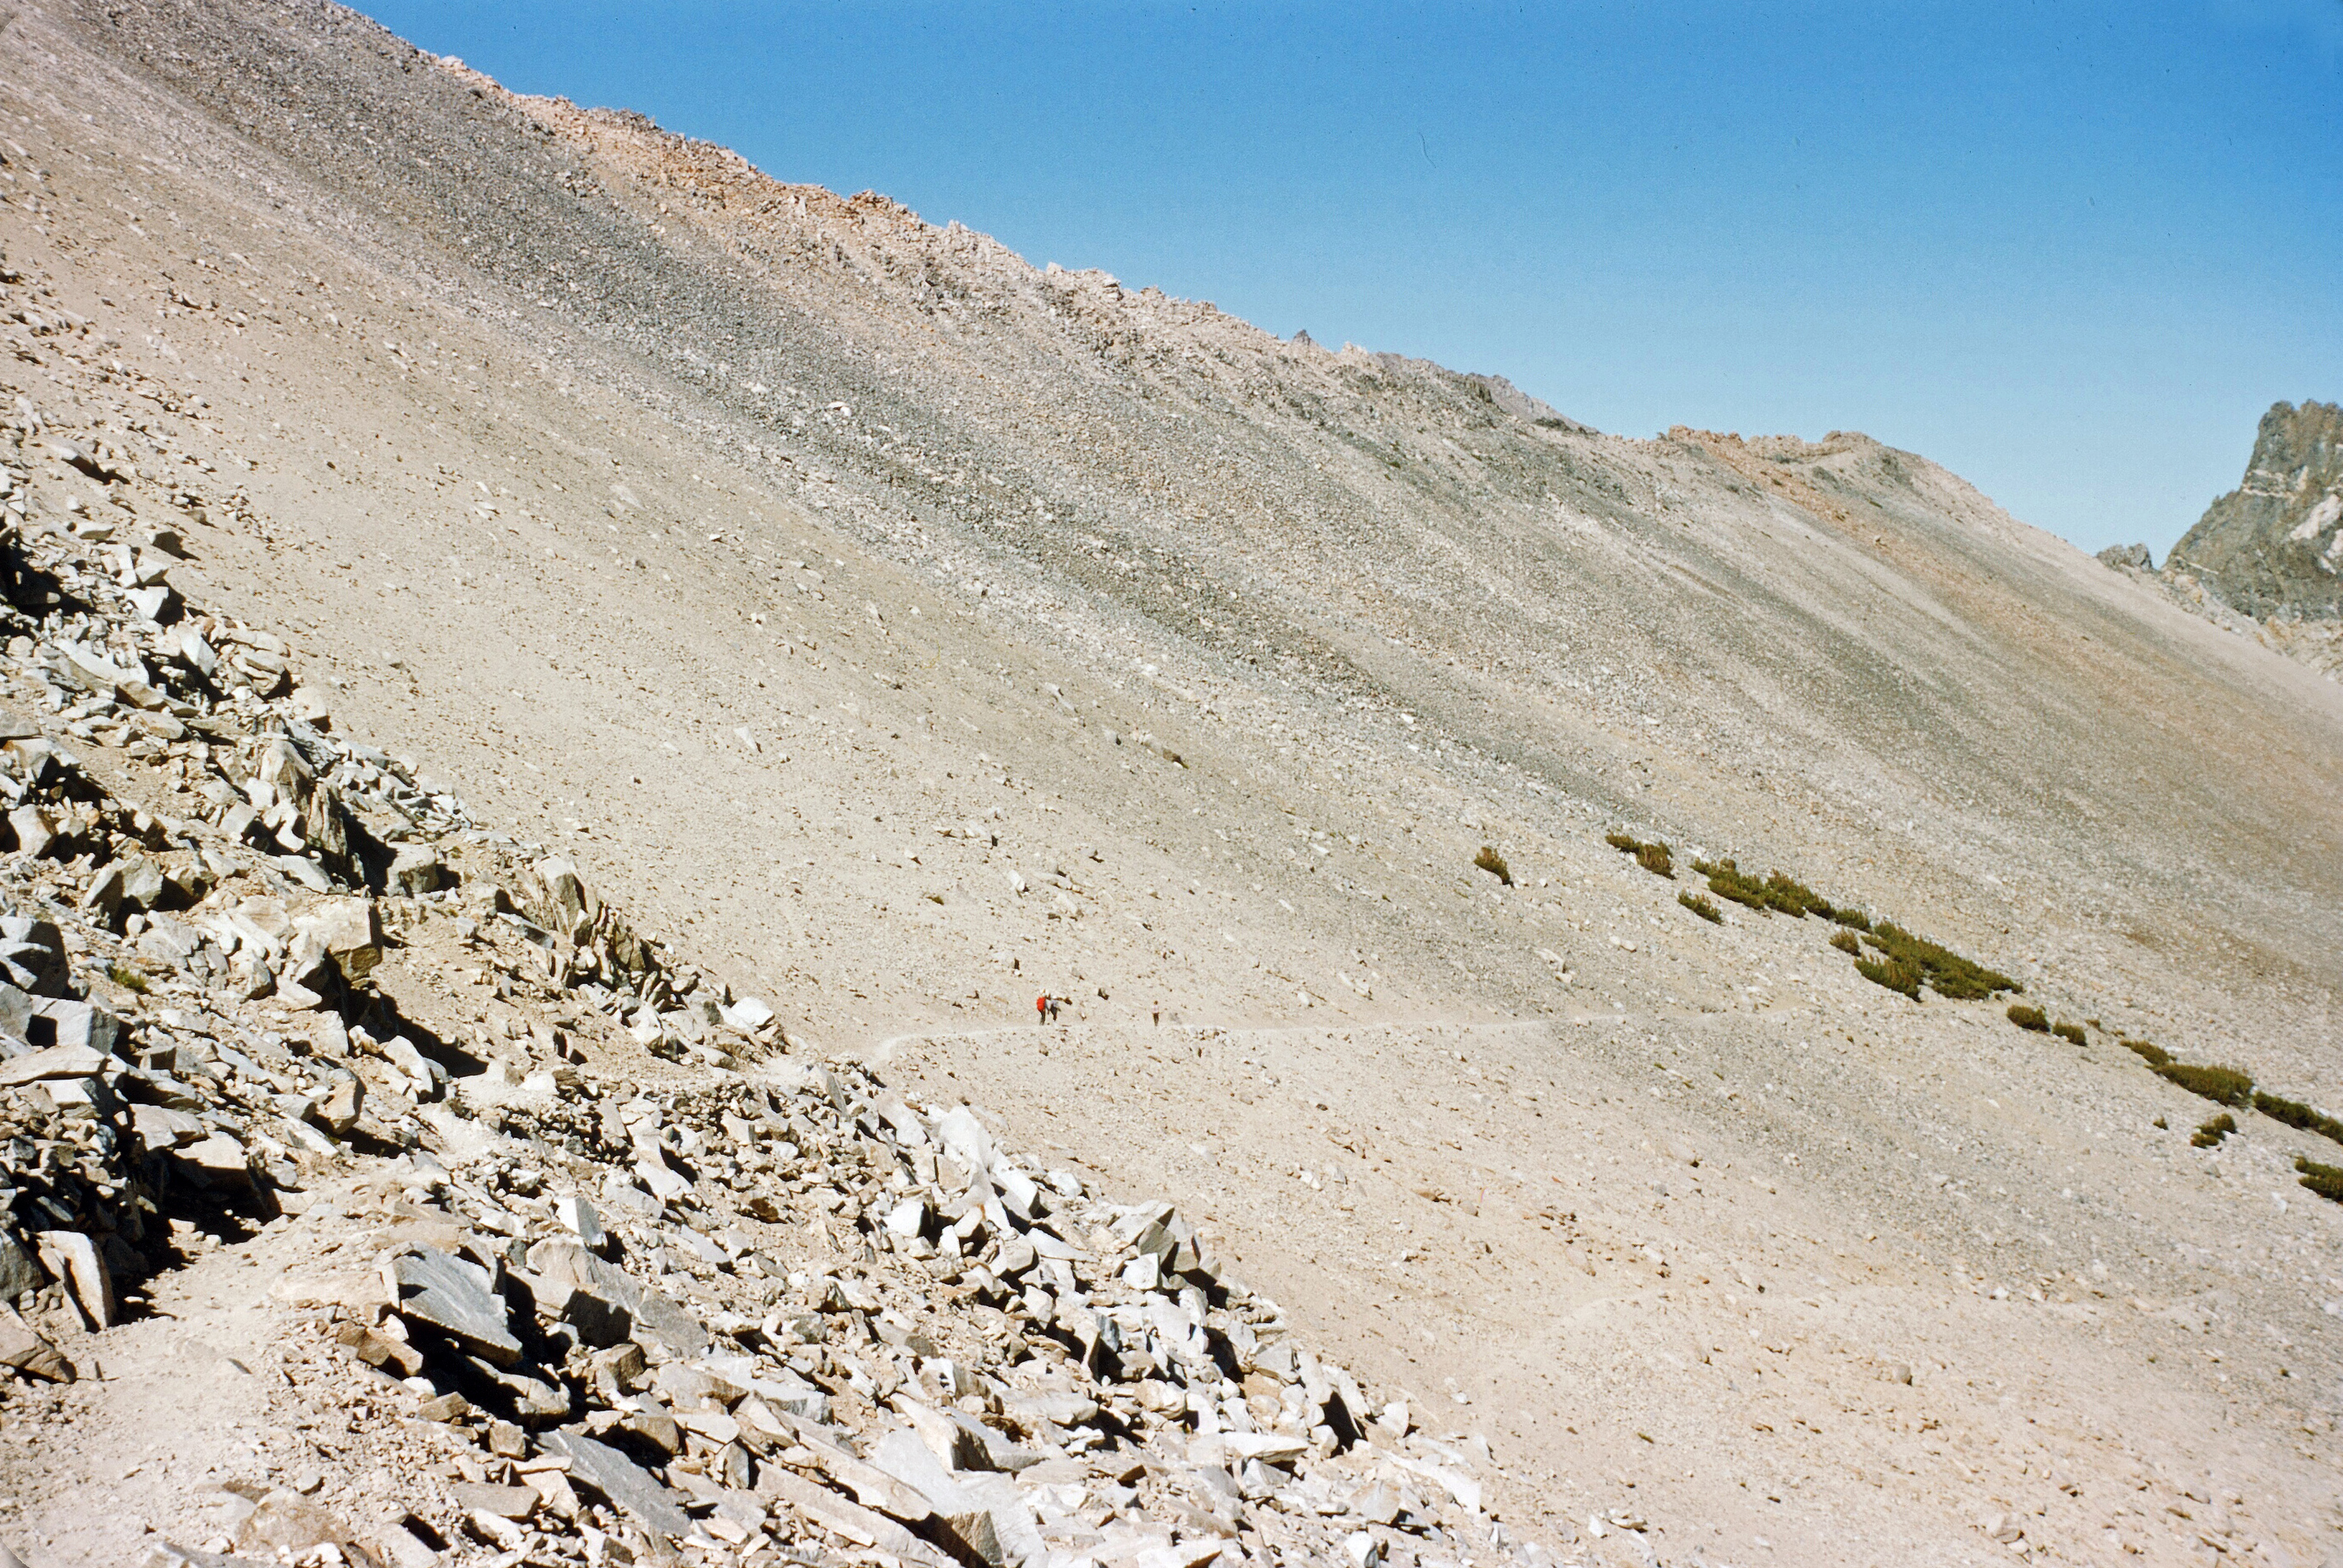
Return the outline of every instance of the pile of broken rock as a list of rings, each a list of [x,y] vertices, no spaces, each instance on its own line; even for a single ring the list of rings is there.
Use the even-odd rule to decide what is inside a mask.
[[[167,579],[174,539],[126,548],[86,515],[35,528],[26,472],[6,472],[16,559],[4,669],[15,700],[0,768],[0,1410],[76,1372],[156,1275],[215,1247],[273,1241],[290,1266],[275,1292],[295,1322],[278,1361],[291,1399],[344,1413],[392,1463],[369,1478],[236,1483],[233,1514],[198,1543],[150,1537],[150,1563],[701,1561],[1196,1568],[1207,1563],[1539,1561],[1485,1510],[1479,1439],[1420,1432],[1410,1410],[1298,1346],[1276,1308],[1230,1277],[1168,1204],[1114,1204],[1078,1175],[1006,1151],[969,1107],[907,1106],[866,1070],[790,1054],[769,1010],[644,940],[564,862],[483,833],[407,764],[337,736],[267,634],[181,606]],[[404,1021],[368,980],[400,928],[451,926],[482,983],[532,1020],[458,1048]],[[156,770],[184,816],[132,807],[75,755],[82,744]],[[25,444],[54,438],[24,409],[11,433]]]

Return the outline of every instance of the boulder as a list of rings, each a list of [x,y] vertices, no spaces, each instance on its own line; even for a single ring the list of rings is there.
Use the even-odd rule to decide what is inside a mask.
[[[596,1493],[647,1527],[679,1538],[691,1533],[691,1524],[675,1494],[616,1448],[577,1433],[557,1431],[545,1433],[539,1442],[546,1452],[569,1460],[568,1480]]]
[[[12,1307],[0,1306],[0,1365],[6,1365],[27,1376],[59,1382],[74,1382],[75,1372],[55,1348],[34,1331]]]
[[[363,898],[337,898],[320,900],[312,910],[294,921],[297,931],[315,936],[347,981],[355,982],[364,978],[380,962],[382,956],[380,933],[372,900]]]
[[[397,1312],[411,1325],[441,1333],[465,1350],[498,1367],[510,1367],[520,1359],[522,1348],[508,1328],[506,1303],[494,1291],[488,1271],[437,1249],[424,1248],[391,1260],[389,1282],[398,1293]]]
[[[408,843],[397,847],[386,876],[386,890],[399,896],[417,896],[437,890],[445,884],[447,869],[438,851],[429,845]]]

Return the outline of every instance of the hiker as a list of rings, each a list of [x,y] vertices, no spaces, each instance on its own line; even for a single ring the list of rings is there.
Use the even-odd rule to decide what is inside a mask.
[[[1161,1012],[1160,1000],[1151,1004],[1151,1021],[1154,1026],[1160,1027]]]
[[[1036,998],[1037,1014],[1041,1022],[1047,1023],[1050,1019],[1051,998],[1045,993]]]

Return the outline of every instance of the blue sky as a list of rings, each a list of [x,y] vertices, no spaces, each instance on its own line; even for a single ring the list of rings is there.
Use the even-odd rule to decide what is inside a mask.
[[[515,89],[642,110],[669,128],[730,145],[776,177],[888,193],[937,224],[957,218],[1027,255],[1204,299],[1268,327],[1493,372],[1604,429],[1646,436],[1678,422],[1750,434],[1857,428],[1948,465],[2012,510],[2087,548],[2145,538],[2161,553],[2242,471],[2257,419],[2272,400],[2343,397],[2343,0],[2211,0],[2200,5],[1656,6],[713,5],[377,0],[371,14],[425,48],[461,56]]]

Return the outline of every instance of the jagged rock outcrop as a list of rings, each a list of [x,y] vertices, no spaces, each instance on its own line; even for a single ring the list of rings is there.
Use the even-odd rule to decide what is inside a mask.
[[[2298,406],[2280,401],[2260,421],[2253,452],[2239,487],[2217,500],[2169,554],[2167,573],[2186,573],[2235,609],[2260,618],[2283,613],[2318,617],[2343,615],[2343,406],[2306,401]]]

